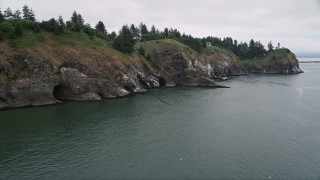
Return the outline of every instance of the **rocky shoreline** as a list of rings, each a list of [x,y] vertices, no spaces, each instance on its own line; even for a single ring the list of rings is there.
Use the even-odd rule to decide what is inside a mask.
[[[20,108],[21,107],[47,105],[60,103],[66,100],[83,101],[100,101],[104,99],[117,98],[145,92],[152,88],[171,87],[178,85],[191,86],[200,86],[218,88],[225,88],[216,83],[216,80],[229,76],[247,75],[258,70],[247,69],[240,64],[238,58],[232,54],[220,52],[209,54],[200,54],[190,49],[182,50],[167,42],[160,42],[156,49],[152,49],[158,57],[151,62],[147,60],[142,56],[137,54],[133,55],[124,55],[119,52],[111,54],[107,51],[102,51],[80,47],[64,47],[48,46],[43,48],[21,49],[17,49],[10,47],[5,44],[0,44],[0,109]],[[301,72],[297,59],[293,59],[287,64],[283,63],[274,65],[260,70],[260,72],[265,73],[295,74]],[[147,48],[148,44],[143,45]]]

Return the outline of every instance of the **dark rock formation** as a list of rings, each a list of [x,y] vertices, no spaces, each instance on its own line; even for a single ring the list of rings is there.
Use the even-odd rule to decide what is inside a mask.
[[[274,74],[297,74],[302,73],[304,72],[300,69],[298,60],[297,60],[296,56],[287,49],[276,49],[267,56],[261,60],[257,60],[254,67],[252,64],[247,64],[243,63],[249,73],[255,73]]]
[[[126,55],[111,49],[95,50],[79,46],[73,48],[66,46],[57,47],[52,45],[41,47],[26,49],[14,49],[4,44],[0,44],[0,109],[30,106],[35,106],[59,103],[65,100],[86,101],[99,101],[106,98],[116,98],[146,92],[149,88],[170,87],[177,85],[214,87],[223,87],[216,84],[214,80],[229,76],[236,76],[246,74],[246,70],[239,64],[239,60],[234,54],[218,49],[213,49],[203,54],[200,54],[181,44],[172,40],[164,40],[154,46],[149,42],[142,44],[148,53],[152,53],[152,59],[145,58],[137,54],[131,55]],[[248,68],[251,72],[256,71],[262,71],[279,73],[297,73],[301,72],[297,61],[290,61],[290,63],[270,64],[260,69],[255,70]]]

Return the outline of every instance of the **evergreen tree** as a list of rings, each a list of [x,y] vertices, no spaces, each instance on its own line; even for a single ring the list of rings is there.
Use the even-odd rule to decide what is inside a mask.
[[[143,56],[145,55],[145,51],[143,47],[142,46],[141,44],[138,50],[139,54]]]
[[[174,34],[176,38],[180,38],[181,37],[181,33],[176,29],[174,29],[173,34]]]
[[[139,27],[138,29],[133,23],[130,27],[130,30],[134,38],[134,39],[136,42],[140,40],[141,36],[139,31]]]
[[[2,12],[0,8],[0,22],[1,24],[4,20],[4,14],[3,16]]]
[[[78,22],[81,30],[85,25],[85,22],[81,14],[78,14]]]
[[[256,48],[254,40],[252,38],[249,43],[249,50],[248,54],[249,52],[248,57],[251,58],[255,57],[255,46]]]
[[[238,41],[236,40],[234,40],[233,46],[233,50],[232,50],[237,56],[238,54]]]
[[[23,12],[23,17],[26,21],[27,20],[35,21],[35,15],[32,9],[28,9],[30,8],[26,5],[24,5],[22,10]]]
[[[80,32],[81,28],[85,25],[83,25],[84,21],[82,18],[82,16],[75,11],[73,12],[70,22],[71,22],[70,26],[71,24],[71,30],[73,31]]]
[[[15,11],[15,13],[13,14],[13,18],[16,19],[20,20],[21,18],[21,14],[20,10],[19,10]]]
[[[107,33],[104,23],[101,21],[99,21],[95,27],[95,29],[103,33]]]
[[[12,19],[13,18],[13,14],[11,8],[8,7],[4,12],[4,18],[8,20]]]
[[[78,21],[78,16],[76,12],[77,11],[74,11],[71,18],[70,23],[71,21],[71,30],[76,31],[80,32],[78,31],[80,31],[80,27]]]
[[[139,26],[141,35],[147,34],[148,33],[148,29],[146,25],[145,24],[141,22]]]
[[[71,21],[66,21],[66,28],[70,29],[71,30],[72,29],[72,25]]]
[[[182,38],[181,37],[181,33],[176,29],[172,29],[172,27],[169,31],[169,37],[167,38],[176,39]]]
[[[273,47],[274,48],[271,41],[268,43],[268,51],[273,51]]]
[[[4,36],[3,32],[1,30],[0,33],[0,41],[3,41],[5,37]],[[1,24],[0,23],[0,25],[1,25]]]
[[[240,58],[244,59],[249,58],[248,56],[249,48],[247,43],[245,41],[244,43],[240,43],[238,46],[238,49],[239,53],[238,53],[240,57]]]
[[[202,48],[206,48],[207,44],[206,43],[206,39],[204,38],[201,39]]]
[[[170,37],[169,36],[169,32],[168,28],[165,28],[163,32],[163,36],[166,38]]]
[[[124,52],[125,53],[132,53],[134,49],[134,44],[135,44],[133,36],[131,32],[130,31],[129,27],[126,25],[125,27],[124,25],[119,33],[119,34],[115,39],[114,44],[113,42],[113,47],[120,51]]]
[[[156,29],[154,25],[152,25],[150,32],[153,36],[156,34]]]
[[[26,5],[24,5],[22,10],[23,12],[23,17],[26,21],[27,20],[29,19],[29,15],[30,11],[28,6]]]
[[[44,29],[49,32],[53,32],[57,34],[61,34],[65,31],[64,30],[63,26],[60,25],[58,21],[53,18],[52,18],[48,21],[42,21],[41,24],[41,28]]]
[[[65,24],[63,19],[61,15],[58,17],[58,24],[64,28],[65,28]]]
[[[96,24],[95,29],[95,35],[100,38],[107,40],[111,39],[110,38],[109,36],[108,38],[108,34],[104,24],[102,21],[100,21]]]
[[[117,36],[116,32],[114,31],[113,30],[109,36],[111,40],[112,38],[112,40],[116,38]]]
[[[257,57],[260,56],[265,55],[266,49],[265,51],[264,44],[263,46],[259,40],[257,43],[256,41],[256,51],[255,54],[256,52],[255,56]]]
[[[192,36],[191,41],[191,48],[196,51],[200,53],[202,49],[201,40],[197,38],[193,38]]]
[[[29,20],[34,21],[35,21],[35,15],[33,10],[31,8],[29,16]]]
[[[147,27],[144,23],[140,23],[139,27],[141,36],[141,41],[146,41],[150,40],[149,36],[149,32]]]
[[[94,30],[95,29],[91,28],[90,24],[87,23],[86,26],[85,24],[83,29],[86,34],[89,35],[90,39],[92,40],[94,37]]]

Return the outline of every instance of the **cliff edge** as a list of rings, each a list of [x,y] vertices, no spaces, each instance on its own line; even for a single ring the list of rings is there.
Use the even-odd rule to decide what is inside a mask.
[[[20,107],[45,105],[59,103],[65,100],[88,101],[99,101],[106,98],[114,98],[126,96],[144,92],[151,88],[168,87],[178,85],[220,87],[214,80],[223,77],[233,75],[240,75],[246,73],[239,64],[236,56],[229,52],[227,53],[219,48],[208,49],[207,52],[201,54],[174,40],[164,40],[144,42],[139,44],[146,49],[146,56],[143,56],[136,52],[130,55],[124,54],[112,48],[107,44],[99,42],[94,44],[88,44],[90,41],[88,36],[83,36],[85,40],[81,39],[71,44],[62,40],[57,41],[51,33],[45,33],[42,40],[31,46],[25,47],[13,47],[5,43],[0,43],[0,109],[4,109]]]
[[[276,49],[270,52],[264,57],[256,58],[243,61],[241,61],[241,64],[246,68],[249,73],[254,73],[275,74],[296,74],[303,73],[299,66],[299,63],[296,57],[289,49],[285,48],[280,48],[282,49]]]
[[[36,106],[60,103],[65,100],[86,101],[99,101],[104,99],[121,97],[145,92],[152,88],[170,87],[178,85],[211,87],[215,88],[220,87],[215,81],[230,76],[245,75],[249,73],[271,73],[290,74],[301,73],[298,62],[294,54],[287,49],[278,49],[268,53],[264,58],[242,61],[235,54],[225,49],[213,46],[208,46],[200,53],[177,41],[170,39],[166,39],[140,42],[136,44],[134,53],[128,55],[116,50],[107,42],[96,38],[92,39],[84,33],[73,33],[57,36],[51,33],[41,32],[40,34],[31,36],[25,35],[15,41],[18,45],[7,43],[0,43],[0,109],[4,109],[29,106]],[[143,53],[138,53],[139,49],[143,49]],[[35,41],[30,41],[31,37]]]

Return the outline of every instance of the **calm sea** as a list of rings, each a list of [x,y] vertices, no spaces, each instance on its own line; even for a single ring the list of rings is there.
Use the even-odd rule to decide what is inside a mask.
[[[301,67],[305,73],[297,75],[256,75],[236,77],[221,84],[232,87],[228,89],[219,89],[180,87],[152,90],[147,93],[131,97],[94,103],[69,102],[62,105],[11,110],[0,112],[0,179],[160,179],[320,179],[320,63],[302,63]]]

